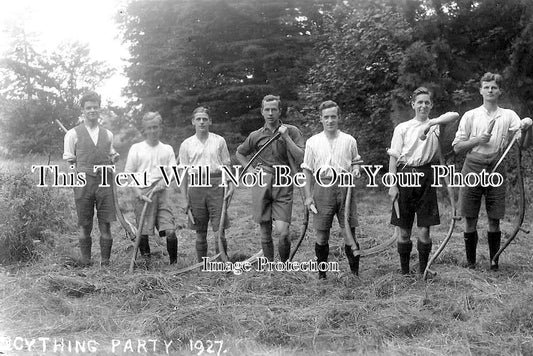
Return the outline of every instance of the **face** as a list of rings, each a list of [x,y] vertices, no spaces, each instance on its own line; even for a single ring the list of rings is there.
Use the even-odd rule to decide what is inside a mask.
[[[485,102],[486,101],[497,101],[501,95],[501,91],[496,81],[489,81],[487,82],[483,81],[481,85],[480,92]]]
[[[324,131],[326,132],[333,133],[337,131],[338,129],[339,116],[338,115],[338,108],[336,107],[330,107],[332,108],[327,108],[322,110],[321,115],[321,122],[323,126]]]
[[[147,141],[151,142],[152,143],[156,143],[159,141],[161,134],[161,125],[158,120],[153,120],[149,121],[143,122],[143,133]]]
[[[266,123],[274,125],[278,123],[280,115],[280,112],[277,101],[270,101],[268,102],[264,102],[263,105],[261,112]]]
[[[204,133],[209,132],[209,127],[212,123],[212,122],[207,113],[198,113],[193,117],[192,122],[193,126],[195,127],[196,133]]]
[[[94,101],[86,101],[82,109],[85,119],[90,125],[94,125],[98,124],[98,120],[100,116],[100,106],[98,102]]]
[[[429,94],[420,94],[415,97],[414,101],[411,103],[417,117],[425,119],[426,118],[427,118],[429,114],[432,107],[432,102]]]

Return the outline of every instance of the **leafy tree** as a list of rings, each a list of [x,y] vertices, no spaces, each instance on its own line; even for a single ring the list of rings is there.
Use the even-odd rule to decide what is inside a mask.
[[[228,122],[233,119],[242,132],[249,132],[248,120],[253,117],[260,117],[257,109],[261,98],[268,93],[280,94],[285,101],[293,102],[298,99],[297,86],[304,82],[306,72],[313,60],[312,52],[313,34],[321,25],[321,9],[328,7],[334,1],[276,0],[267,1],[257,0],[180,0],[182,1],[131,2],[128,6],[126,15],[119,20],[123,28],[125,42],[130,46],[131,64],[126,70],[130,81],[128,91],[135,104],[143,103],[143,110],[157,110],[161,112],[168,126],[181,127],[188,125],[190,112],[199,104],[210,106],[216,122]],[[251,122],[251,126],[256,127],[258,122]]]
[[[307,98],[316,103],[325,99],[334,99],[346,113],[348,131],[358,139],[361,153],[367,162],[384,163],[386,159],[385,147],[389,145],[392,129],[390,115],[394,91],[398,84],[398,71],[403,59],[404,50],[412,41],[412,29],[391,1],[375,1],[371,2],[359,0],[341,3],[329,15],[326,33],[318,43],[316,49],[318,53],[317,63],[312,69],[309,74],[311,84],[305,90],[312,95]],[[377,151],[375,147],[384,147]]]

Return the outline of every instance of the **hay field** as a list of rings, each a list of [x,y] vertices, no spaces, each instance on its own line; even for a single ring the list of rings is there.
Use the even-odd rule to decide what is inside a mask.
[[[132,275],[127,272],[133,247],[117,223],[113,224],[114,242],[111,267],[103,268],[96,265],[83,269],[69,267],[68,261],[78,253],[73,194],[69,188],[50,188],[57,190],[57,198],[69,201],[71,211],[63,212],[72,228],[66,233],[49,232],[54,244],[36,244],[38,258],[29,263],[2,267],[0,275],[0,351],[9,355],[257,355],[533,355],[533,270],[531,252],[533,244],[527,235],[520,235],[500,258],[500,272],[490,272],[485,234],[485,216],[480,219],[479,267],[474,271],[463,268],[464,256],[461,224],[457,227],[450,243],[434,266],[438,274],[426,283],[415,276],[403,277],[399,274],[399,261],[394,247],[379,255],[361,259],[361,278],[350,277],[337,225],[333,228],[329,260],[340,263],[340,273],[329,273],[326,281],[318,281],[314,272],[245,272],[241,275],[195,271],[177,275],[174,271],[195,263],[194,234],[185,228],[185,215],[177,213],[179,247],[177,267],[169,267],[164,240],[154,236],[150,241],[153,256],[151,266],[139,264]],[[363,248],[373,246],[391,235],[392,229],[388,223],[390,209],[385,190],[366,188],[361,185],[358,190],[360,223],[357,233]],[[238,189],[229,209],[231,225],[227,233],[230,254],[252,255],[260,249],[258,226],[250,220],[250,190]],[[441,195],[441,226],[433,230],[434,249],[445,236],[450,217],[445,199]],[[311,228],[295,259],[303,261],[314,258],[314,234]],[[295,194],[294,222],[291,229],[293,239],[297,239],[302,219],[302,200]],[[134,219],[126,191],[120,189],[120,200],[127,218]],[[511,207],[501,229],[509,231],[516,211]],[[98,232],[93,230],[93,260],[99,261]],[[411,262],[413,271],[417,266],[417,255],[414,247]],[[209,241],[210,255],[214,254],[214,238],[210,232]],[[531,210],[526,215],[526,227],[530,228]],[[12,167],[12,162],[3,162],[1,168]]]

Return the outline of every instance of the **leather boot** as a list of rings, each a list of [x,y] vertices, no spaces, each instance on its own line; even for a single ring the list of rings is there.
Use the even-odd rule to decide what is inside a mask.
[[[412,243],[413,242],[409,241],[405,243],[398,242],[397,244],[397,248],[399,255],[400,258],[401,272],[403,275],[408,275],[410,272],[409,264],[410,262],[410,256],[412,248]]]

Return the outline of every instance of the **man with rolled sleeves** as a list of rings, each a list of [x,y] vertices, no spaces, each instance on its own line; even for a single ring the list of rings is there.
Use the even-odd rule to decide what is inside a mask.
[[[149,236],[154,234],[154,227],[158,230],[160,236],[165,236],[170,265],[177,263],[178,242],[175,232],[175,223],[167,187],[163,181],[160,167],[165,167],[166,173],[170,176],[171,167],[177,165],[173,147],[161,142],[160,138],[162,130],[162,116],[157,112],[148,112],[142,117],[142,130],[146,140],[132,145],[129,151],[124,172],[141,174],[147,172],[147,187],[133,187],[134,195],[134,210],[138,225],[145,203],[149,203],[145,214],[143,228],[140,239],[139,248],[141,255],[149,261],[150,255]],[[150,200],[146,195],[153,183],[157,184]]]
[[[79,101],[82,111],[83,122],[66,133],[64,139],[64,149],[63,158],[71,164],[76,164],[77,172],[86,174],[86,185],[82,187],[75,187],[74,191],[80,234],[79,243],[81,254],[81,264],[85,266],[92,264],[91,257],[91,251],[92,243],[91,234],[93,226],[94,209],[96,208],[100,233],[101,265],[108,265],[112,246],[112,238],[110,228],[110,223],[116,220],[112,186],[100,187],[102,170],[95,170],[95,165],[106,165],[115,162],[119,156],[113,147],[113,133],[99,125],[101,98],[96,92],[91,91],[84,94]],[[107,182],[113,183],[109,176]]]
[[[222,182],[222,166],[231,164],[230,156],[225,139],[209,130],[212,123],[209,109],[201,106],[194,109],[191,121],[196,133],[182,142],[179,152],[180,165],[189,171],[188,177],[184,181],[182,188],[183,197],[186,204],[186,210],[190,210],[195,222],[189,220],[189,227],[196,231],[196,249],[198,262],[202,262],[202,258],[207,256],[208,247],[207,238],[208,225],[210,220],[214,232],[218,231],[221,219],[223,202],[224,198],[231,199],[235,187],[228,181],[228,189],[225,197]],[[197,175],[204,174],[209,174],[210,187],[192,187],[189,180],[191,174]],[[221,236],[223,248],[227,251],[227,243],[224,235]],[[219,252],[219,246],[215,243],[215,252]]]

